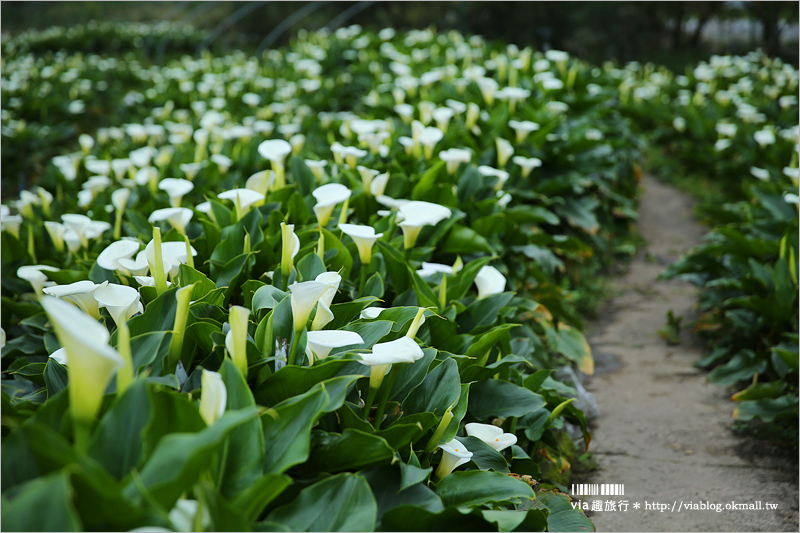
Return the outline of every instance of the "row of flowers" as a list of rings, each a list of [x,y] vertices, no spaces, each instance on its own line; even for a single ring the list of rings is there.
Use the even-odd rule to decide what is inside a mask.
[[[700,214],[713,228],[699,247],[667,269],[666,276],[686,278],[701,287],[699,306],[702,312],[694,328],[708,340],[709,354],[696,364],[710,370],[710,381],[735,388],[733,418],[743,422],[757,420],[768,424],[769,436],[785,444],[796,447],[798,406],[798,178],[799,174],[798,73],[794,67],[756,52],[744,57],[714,56],[683,76],[650,67],[630,68],[624,86],[629,111],[638,121],[647,121],[653,134],[652,141],[667,173],[685,177],[681,181],[702,194]]]
[[[64,529],[425,530],[468,527],[503,530],[591,530],[592,524],[557,491],[575,453],[575,438],[586,448],[591,438],[576,388],[553,378],[554,369],[567,365],[592,374],[593,364],[575,304],[595,273],[612,258],[630,253],[630,223],[636,218],[636,150],[629,124],[615,107],[614,78],[561,52],[487,46],[480,38],[427,31],[367,33],[355,25],[330,34],[318,31],[257,59],[238,54],[182,60],[146,69],[127,59],[96,57],[88,63],[123,66],[144,89],[126,94],[120,117],[139,111],[142,118],[81,134],[74,148],[53,158],[33,190],[24,192],[2,212],[4,412],[3,524],[10,529],[37,529],[43,517],[34,510],[46,494]],[[29,60],[22,71],[4,72],[4,98],[19,98],[22,110],[46,82],[59,94],[96,85],[83,83],[81,61],[71,59],[72,76]],[[21,460],[30,467],[6,470]]]

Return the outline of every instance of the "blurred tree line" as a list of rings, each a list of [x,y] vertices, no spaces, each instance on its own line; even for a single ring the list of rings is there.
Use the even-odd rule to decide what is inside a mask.
[[[302,27],[311,30],[335,23],[354,24],[374,29],[390,26],[398,29],[421,28],[434,25],[440,30],[453,29],[523,46],[531,45],[537,49],[559,48],[594,63],[614,58],[619,61],[653,61],[676,69],[714,53],[745,53],[760,46],[769,54],[797,65],[798,43],[782,43],[781,37],[795,27],[798,19],[798,2],[726,2],[704,1],[646,2],[621,1],[613,2],[508,2],[486,1],[464,2],[319,2],[226,2],[218,1],[196,2],[2,2],[2,32],[14,33],[30,28],[86,23],[90,20],[131,21],[170,20],[192,24],[199,28],[213,30],[212,50],[230,47],[256,48],[264,44],[281,45]],[[750,35],[737,35],[733,42],[707,43],[700,38],[707,25],[735,19],[746,19],[761,24],[762,31]]]

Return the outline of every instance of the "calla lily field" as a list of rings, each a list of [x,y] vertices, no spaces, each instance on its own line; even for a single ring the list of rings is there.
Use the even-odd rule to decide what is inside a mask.
[[[126,39],[156,37],[164,26],[105,27],[122,50],[83,49],[68,31],[29,32],[3,42],[2,103],[3,180],[36,174],[35,185],[2,206],[2,527],[22,531],[591,531],[595,527],[565,493],[573,461],[592,444],[576,384],[555,379],[564,366],[592,375],[595,366],[581,320],[604,269],[635,254],[638,186],[645,146],[640,125],[661,119],[650,139],[687,157],[703,157],[722,178],[748,183],[719,211],[729,224],[670,272],[703,279],[716,334],[745,320],[751,345],[719,345],[708,365],[731,359],[713,372],[725,383],[753,382],[740,396],[739,416],[772,420],[797,412],[797,98],[760,102],[764,90],[734,91],[731,70],[752,64],[781,96],[797,93],[797,71],[757,58],[704,67],[683,78],[637,65],[589,65],[563,52],[506,46],[452,31],[366,31],[359,26],[299,33],[288,46],[257,57],[244,54],[177,56],[161,65],[148,64],[125,47]],[[746,114],[771,113],[768,120],[714,128],[711,112],[728,117],[722,91]],[[693,145],[716,133],[741,159],[695,152]],[[661,94],[699,101],[679,108]],[[185,28],[180,35],[189,43],[203,39]],[[764,160],[766,179],[749,170]],[[38,162],[20,160],[29,151],[41,154]],[[743,268],[753,276],[736,284]]]

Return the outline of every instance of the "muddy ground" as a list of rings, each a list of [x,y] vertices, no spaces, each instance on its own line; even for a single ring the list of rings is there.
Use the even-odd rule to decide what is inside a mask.
[[[731,390],[707,382],[705,372],[692,366],[702,355],[702,344],[689,330],[683,330],[680,345],[670,347],[657,333],[665,324],[668,309],[688,322],[695,318],[696,288],[684,282],[656,280],[665,267],[699,242],[705,231],[692,217],[692,199],[651,177],[644,177],[638,229],[648,243],[631,264],[627,274],[612,281],[612,298],[589,326],[588,335],[596,361],[597,372],[585,382],[599,403],[600,415],[594,422],[592,451],[600,469],[576,481],[595,483],[623,483],[626,495],[612,499],[629,501],[628,512],[587,512],[600,531],[798,531],[798,467],[796,457],[764,442],[735,435],[731,430],[733,403],[730,399]],[[723,504],[722,511],[680,509],[681,502]],[[724,504],[761,502],[762,510],[724,510]],[[645,509],[646,503],[669,504],[666,511]],[[776,510],[766,510],[766,502],[779,504]],[[642,506],[638,509],[632,508],[635,501]]]

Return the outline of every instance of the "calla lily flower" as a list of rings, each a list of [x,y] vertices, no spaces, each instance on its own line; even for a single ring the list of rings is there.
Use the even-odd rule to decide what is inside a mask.
[[[520,167],[522,171],[523,178],[527,178],[530,174],[533,169],[537,168],[542,166],[542,161],[537,158],[529,158],[522,156],[513,156],[512,161]]]
[[[117,284],[108,284],[97,288],[94,292],[94,296],[100,305],[106,308],[117,326],[126,321],[136,314],[143,311],[139,293],[137,290],[131,287]]]
[[[3,230],[8,232],[14,236],[18,239],[20,238],[20,229],[23,219],[20,215],[4,215],[0,220],[0,224]]]
[[[227,402],[227,390],[222,378],[221,374],[203,369],[201,379],[201,388],[202,392],[200,404],[200,414],[208,426],[212,424],[224,414]]]
[[[186,264],[188,261],[186,246],[186,242],[180,242],[173,241],[169,242],[162,242],[161,246],[162,252],[162,259],[165,273],[174,278],[178,273],[180,264]],[[154,241],[150,240],[144,251],[151,272],[155,273],[155,248]],[[197,251],[192,247],[190,248],[192,256],[197,256]],[[140,262],[137,257],[137,263]]]
[[[514,153],[514,148],[508,140],[497,137],[496,141],[498,164],[499,167],[505,167],[509,159]]]
[[[415,272],[423,278],[433,275],[437,273],[455,274],[461,269],[449,265],[436,263],[422,262],[421,267],[423,267]]]
[[[375,319],[379,316],[381,312],[385,310],[384,308],[376,307],[369,307],[361,311],[360,316],[361,319]]]
[[[246,379],[247,371],[248,367],[246,349],[247,333],[250,310],[244,307],[235,305],[230,307],[229,321],[231,328],[226,336],[225,342],[226,348],[234,363]]]
[[[128,272],[135,277],[139,276],[143,276],[149,272],[149,265],[147,255],[143,249],[136,256],[135,260],[128,257],[119,257],[115,260],[117,267],[113,270],[120,269],[124,272]],[[108,260],[109,265],[114,264],[114,259],[112,255]],[[100,259],[98,255],[98,264]],[[101,265],[103,268],[107,268],[105,266]]]
[[[351,224],[338,224],[340,230],[352,238],[356,245],[362,265],[367,266],[371,263],[371,255],[373,246],[376,241],[383,236],[383,233],[375,233],[375,229],[371,226]]]
[[[379,173],[379,171],[365,167],[361,165],[357,165],[357,169],[362,180],[363,187],[364,191],[368,191],[371,192],[371,185],[372,181]]]
[[[111,194],[111,198],[112,204],[116,210],[120,211],[124,211],[131,193],[130,189],[124,187],[117,189]]]
[[[410,337],[405,336],[393,341],[375,344],[370,353],[361,354],[361,363],[368,366],[379,366],[390,365],[396,363],[412,363],[423,357],[424,353],[417,343]]]
[[[247,213],[252,205],[265,199],[264,195],[248,188],[238,188],[223,192],[218,195],[218,198],[232,201],[241,208],[241,214],[243,215]]]
[[[334,319],[334,316],[328,305],[327,306],[321,297],[317,304],[317,310],[311,326],[311,331],[319,331]]]
[[[193,216],[193,212],[190,208],[176,207],[172,207],[170,208],[164,208],[153,211],[148,219],[151,224],[165,220],[169,222],[177,231],[184,235],[186,234],[186,226]]]
[[[88,246],[88,237],[87,233],[92,222],[92,219],[84,215],[76,214],[62,214],[62,220],[67,229],[74,232],[83,246]]]
[[[275,172],[271,170],[264,170],[251,175],[246,182],[245,187],[260,194],[265,196],[275,182]]]
[[[332,349],[346,346],[362,344],[365,342],[358,333],[344,330],[330,330],[328,331],[310,331],[307,335],[307,341],[306,354],[309,359],[310,364],[317,360],[326,358]]]
[[[68,365],[67,352],[66,348],[61,347],[48,356],[58,363],[64,366]]]
[[[262,142],[258,147],[258,151],[261,156],[270,161],[272,165],[272,169],[276,174],[276,184],[281,189],[285,184],[285,179],[284,160],[292,151],[292,147],[290,143],[281,139],[274,139]]]
[[[336,272],[325,272],[318,275],[315,279],[316,282],[324,283],[328,285],[328,290],[318,299],[324,302],[326,306],[330,306],[335,296],[342,279],[341,275]]]
[[[433,157],[433,151],[437,143],[443,138],[444,134],[439,128],[433,127],[427,127],[419,134],[419,143],[423,146],[425,158],[429,159]]]
[[[65,285],[57,285],[52,287],[44,288],[43,292],[48,295],[67,300],[80,308],[85,313],[98,320],[100,319],[99,304],[94,295],[95,290],[108,284],[107,280],[100,285],[88,280],[84,280]]]
[[[225,174],[229,169],[232,166],[233,162],[230,158],[222,154],[214,154],[210,156],[210,160],[219,168],[221,174]]]
[[[370,191],[373,196],[376,197],[384,194],[390,175],[388,172],[377,175],[373,180],[370,187]]]
[[[305,281],[307,282],[295,283],[289,287],[291,294],[291,303],[293,318],[295,332],[301,332],[305,327],[311,312],[319,299],[329,290],[330,284],[317,281]]]
[[[450,474],[457,467],[468,462],[473,455],[459,440],[455,438],[447,443],[438,445],[443,451],[442,459],[435,473],[436,479],[441,479]]]
[[[84,160],[84,166],[90,173],[98,175],[104,175],[108,176],[111,172],[111,165],[110,161],[106,160],[100,160],[95,158],[91,156],[87,156]]]
[[[455,113],[453,109],[449,107],[438,107],[432,111],[432,116],[438,128],[442,131],[446,133],[451,119]]]
[[[482,299],[493,294],[501,293],[505,290],[506,282],[505,276],[492,266],[486,264],[478,273],[475,278],[475,283],[479,291],[478,299]]]
[[[305,162],[314,175],[317,181],[318,182],[322,180],[324,167],[327,165],[327,161],[322,160],[320,161],[306,159]]]
[[[439,152],[439,158],[446,163],[447,171],[450,174],[455,174],[460,163],[464,163],[468,164],[471,160],[472,154],[469,150],[456,148],[453,148]]]
[[[193,180],[196,176],[199,171],[204,168],[208,165],[208,161],[197,161],[199,162],[186,163],[179,165],[180,170],[185,173],[187,180]]]
[[[193,190],[194,185],[191,181],[179,178],[165,178],[159,182],[158,188],[167,192],[172,207],[179,207],[184,195]]]
[[[70,410],[76,425],[76,442],[79,448],[84,448],[88,443],[89,429],[100,408],[105,389],[115,373],[125,364],[120,354],[108,344],[110,336],[107,329],[98,322],[68,303],[52,297],[43,297],[41,303],[53,326],[60,343],[66,349],[68,364]]]
[[[52,221],[44,221],[45,228],[49,235],[57,252],[62,252],[64,248],[64,235],[68,227],[60,223]],[[4,216],[3,220],[5,220]]]
[[[403,217],[403,221],[399,224],[404,234],[404,249],[412,249],[423,226],[434,225],[443,220],[450,217],[452,213],[450,209],[441,205],[422,201],[411,201],[403,204],[398,208]]]
[[[178,499],[173,508],[169,513],[169,519],[173,526],[175,531],[182,532],[190,532],[196,529],[196,521],[198,512],[202,513],[200,520],[200,529],[207,530],[211,522],[211,517],[208,508],[205,506],[201,508],[197,500],[183,499]],[[154,528],[149,528],[145,531],[158,531]]]
[[[517,144],[522,144],[531,132],[536,131],[540,128],[539,124],[526,120],[525,121],[509,120],[508,124],[515,131]]]
[[[291,272],[294,258],[300,250],[300,243],[299,239],[294,232],[294,225],[281,222],[282,247],[281,270],[284,280],[287,280]]]
[[[498,178],[498,182],[495,186],[495,190],[500,190],[508,179],[509,177],[509,173],[503,170],[496,169],[485,165],[478,166],[478,171],[484,176],[494,176]]]
[[[18,277],[27,281],[32,285],[34,293],[38,299],[41,297],[43,288],[48,281],[47,276],[41,271],[57,271],[60,269],[46,265],[30,265],[28,266],[23,266],[18,268],[16,273]]]
[[[350,189],[342,184],[334,183],[330,183],[317,188],[312,193],[318,203],[314,206],[314,211],[320,225],[324,227],[329,220],[335,206],[339,203],[343,202],[349,198],[352,193]]]
[[[499,452],[508,447],[516,443],[517,439],[516,435],[510,433],[506,433],[499,427],[490,424],[470,423],[465,425],[466,435],[475,437],[479,439],[490,446],[494,449]]]

